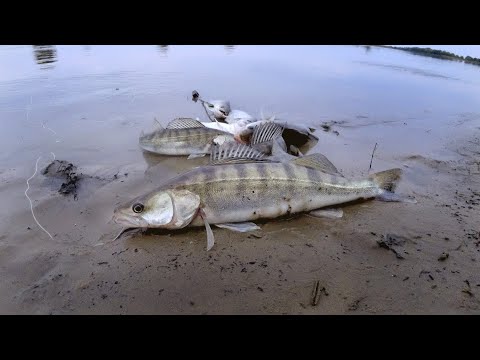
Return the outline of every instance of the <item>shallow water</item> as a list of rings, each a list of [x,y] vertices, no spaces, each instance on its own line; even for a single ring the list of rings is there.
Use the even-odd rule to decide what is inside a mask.
[[[423,57],[388,49],[347,46],[104,46],[55,46],[39,50],[31,46],[3,46],[0,50],[0,68],[1,164],[8,167],[31,163],[40,155],[52,151],[63,158],[92,163],[112,162],[118,165],[142,159],[136,144],[141,130],[151,128],[154,116],[164,123],[177,116],[205,117],[203,109],[191,100],[190,92],[196,88],[205,99],[225,98],[231,100],[232,106],[259,116],[261,111],[291,120],[318,126],[324,120],[348,121],[350,126],[369,124],[385,124],[381,127],[357,128],[365,142],[380,143],[380,149],[401,150],[391,145],[393,138],[403,136],[402,127],[405,123],[419,131],[431,129],[437,137],[444,126],[462,116],[477,119],[480,114],[480,72],[478,67]],[[326,136],[322,150],[339,142]],[[417,146],[419,138],[409,136],[402,141],[409,141],[411,146]],[[41,59],[37,53],[49,50]],[[50,63],[43,64],[48,55]]]
[[[258,116],[262,113],[315,126],[320,140],[314,151],[321,151],[347,176],[361,176],[367,174],[374,144],[378,143],[373,162],[373,172],[399,166],[406,171],[400,190],[417,195],[426,205],[368,203],[349,207],[340,226],[323,223],[321,232],[345,242],[345,234],[359,232],[354,223],[364,221],[366,226],[382,232],[387,225],[407,233],[465,231],[474,224],[471,218],[456,229],[435,212],[440,202],[450,203],[453,192],[469,185],[478,170],[478,133],[480,126],[480,68],[472,65],[418,56],[390,49],[350,46],[1,46],[0,51],[0,192],[9,205],[0,209],[0,264],[4,276],[0,288],[9,295],[0,302],[0,312],[92,312],[93,306],[74,302],[81,298],[73,280],[64,282],[61,288],[77,295],[61,306],[53,298],[40,305],[36,300],[26,301],[33,286],[40,284],[53,293],[44,281],[59,268],[68,270],[76,281],[82,281],[98,251],[114,252],[99,245],[119,230],[109,222],[114,206],[152,188],[173,175],[203,163],[206,159],[167,158],[144,153],[137,147],[140,131],[152,129],[154,117],[164,124],[178,116],[206,118],[203,108],[191,100],[191,90],[197,90],[204,99],[228,99],[233,107]],[[302,253],[290,254],[289,242],[317,239],[318,220],[295,219],[290,222],[266,222],[265,232],[271,235],[289,227],[281,249],[273,249],[271,243],[256,239],[259,249],[253,251],[241,236],[218,230],[235,256],[266,256],[273,253],[303,264],[284,281],[304,281],[317,265],[308,267],[312,259]],[[85,186],[76,202],[58,195],[39,173],[30,183],[30,191],[37,217],[55,237],[51,243],[33,221],[25,194],[26,181],[33,173],[38,156],[40,170],[52,160],[54,154],[57,159],[70,161],[96,179]],[[202,263],[204,234],[196,231],[179,234],[177,240],[154,242],[141,238],[138,243],[163,258],[178,246],[192,250]],[[247,291],[244,306],[233,301],[227,308],[217,308],[217,312],[280,312],[269,299],[262,302]],[[190,305],[174,305],[173,293],[170,302],[160,304],[139,295],[130,312],[189,312]],[[348,278],[338,288],[351,289],[361,266],[351,259],[349,271],[330,265],[332,273]],[[378,303],[373,306],[383,313],[418,307],[428,312],[428,304],[404,300],[402,304]],[[89,254],[93,246],[96,254],[75,263],[66,252]],[[270,275],[256,273],[253,280],[242,279],[243,283],[252,284],[265,281]],[[137,246],[132,240],[115,242],[118,251]],[[435,309],[444,313],[460,308],[458,302],[450,307],[443,303]],[[391,289],[385,274],[375,292]],[[326,254],[339,244],[316,242]],[[194,282],[210,281],[206,271],[190,278]],[[302,311],[287,303],[285,295],[282,311]],[[330,123],[337,133],[322,131],[321,123]],[[438,244],[425,243],[426,252],[440,249]],[[120,180],[109,183],[103,180],[118,172]],[[116,270],[127,274],[130,270],[120,261]],[[473,217],[480,215],[477,208],[464,210]],[[320,312],[343,312],[332,305]],[[205,300],[201,311],[208,311],[212,301]],[[360,247],[364,260],[374,255]],[[38,271],[24,270],[25,264],[33,264]],[[281,288],[271,287],[272,294],[283,294]],[[114,312],[113,308],[105,305],[100,312]],[[124,294],[136,293],[131,283]],[[176,292],[196,293],[187,287]],[[224,256],[218,260],[225,265],[230,260]],[[202,289],[192,285],[204,300]],[[272,265],[284,270],[285,263]],[[211,292],[218,291],[213,280]],[[226,282],[235,282],[239,278],[231,277]]]

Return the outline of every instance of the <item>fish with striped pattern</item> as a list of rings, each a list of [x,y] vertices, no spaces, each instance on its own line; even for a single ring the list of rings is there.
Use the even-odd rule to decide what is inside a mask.
[[[400,169],[392,169],[373,174],[364,179],[354,180],[346,179],[324,155],[313,154],[287,161],[277,161],[249,156],[247,149],[240,155],[239,162],[235,162],[236,155],[228,151],[212,152],[212,164],[195,168],[168,181],[155,190],[134,199],[115,209],[113,219],[116,223],[135,228],[159,228],[175,230],[190,226],[205,226],[207,233],[207,250],[211,249],[214,243],[214,239],[210,224],[238,231],[247,231],[259,228],[251,220],[275,218],[285,215],[311,211],[356,200],[375,198],[387,201],[406,201],[405,197],[393,193],[402,173]],[[246,145],[237,144],[239,149]],[[231,145],[221,145],[226,148]]]

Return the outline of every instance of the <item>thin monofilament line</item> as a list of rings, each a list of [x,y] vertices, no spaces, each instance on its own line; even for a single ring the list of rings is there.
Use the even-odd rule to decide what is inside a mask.
[[[27,188],[25,191],[25,195],[29,201],[30,205],[30,207],[33,218],[39,227],[52,239],[53,239],[52,235],[39,223],[35,216],[33,209],[33,204],[30,198],[27,193],[30,187],[29,182],[32,178],[33,179],[36,174],[38,170],[38,163],[41,157],[41,155],[37,160],[35,166],[35,171],[33,175],[26,181],[27,183]],[[54,156],[55,156],[53,153],[51,154]]]
[[[30,96],[30,105],[27,105],[26,110],[27,123],[28,121],[29,123],[29,114],[32,103],[32,96]]]
[[[42,125],[44,129],[48,129],[50,131],[55,135],[57,135],[57,133],[53,130],[45,125],[45,123],[42,123]]]

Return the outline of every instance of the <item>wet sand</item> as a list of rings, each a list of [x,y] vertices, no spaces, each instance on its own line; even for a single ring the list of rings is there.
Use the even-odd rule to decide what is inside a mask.
[[[224,51],[223,47],[64,47],[33,48],[0,47],[0,68],[10,69],[0,75],[2,130],[0,134],[0,246],[0,314],[480,314],[480,114],[478,110],[479,68],[426,58],[387,49],[372,49],[369,53],[358,47],[233,47]],[[207,158],[164,157],[143,153],[138,146],[138,134],[152,126],[154,116],[163,124],[177,116],[205,117],[203,110],[189,98],[194,88],[205,98],[230,98],[233,107],[258,115],[259,110],[316,127],[320,141],[312,151],[325,154],[346,177],[367,176],[373,148],[377,142],[371,173],[399,166],[405,172],[396,192],[416,197],[417,203],[389,203],[374,200],[343,205],[344,216],[340,219],[321,219],[302,215],[256,222],[262,229],[251,233],[237,233],[213,227],[217,244],[207,253],[204,228],[127,234],[112,242],[122,228],[110,221],[115,206],[155,188],[160,183],[188,169],[206,163]],[[73,163],[82,175],[76,195],[57,192],[63,182],[40,173],[55,158]],[[40,155],[38,174],[29,182],[34,214],[51,238],[34,222],[25,190]],[[311,303],[312,291],[318,283],[316,305]]]
[[[24,193],[28,175],[9,168],[1,172],[1,197],[9,207],[2,209],[0,245],[0,312],[6,314],[458,314],[479,313],[480,277],[478,270],[480,247],[479,225],[480,211],[480,130],[477,117],[473,116],[460,130],[452,122],[449,142],[440,142],[426,129],[421,136],[435,151],[428,153],[410,152],[406,148],[403,154],[392,153],[384,142],[380,144],[373,161],[373,172],[399,166],[404,169],[404,177],[397,192],[416,196],[417,204],[368,201],[345,205],[343,219],[320,219],[302,215],[258,222],[262,230],[251,233],[237,233],[215,227],[216,245],[207,253],[205,229],[186,229],[178,232],[158,231],[126,235],[112,242],[122,228],[110,221],[112,210],[117,204],[152,189],[162,181],[183,171],[206,162],[205,158],[192,160],[143,154],[144,161],[113,168],[77,164],[79,172],[107,180],[80,183],[77,199],[57,193],[58,185],[39,173],[30,183],[29,195],[34,202],[35,214],[42,225],[54,236],[52,240],[33,221]],[[366,174],[372,150],[361,144],[357,129],[374,129],[385,125],[371,125],[364,119],[366,125],[338,126],[339,135],[319,130],[320,142],[315,151],[322,151],[348,176]],[[393,251],[378,245],[386,236],[398,242]],[[318,280],[320,291],[316,306],[311,304],[312,290]],[[440,160],[431,154],[448,153],[447,160]],[[351,146],[358,147],[358,151],[350,151]]]

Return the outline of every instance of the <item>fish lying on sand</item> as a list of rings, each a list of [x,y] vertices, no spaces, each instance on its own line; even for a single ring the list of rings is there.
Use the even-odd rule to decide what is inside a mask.
[[[158,124],[159,129],[150,133],[141,135],[139,141],[140,147],[145,150],[151,152],[164,155],[187,155],[191,158],[205,155],[210,153],[212,146],[230,143],[235,143],[237,140],[230,132],[224,131],[220,128],[214,129],[205,127],[203,123],[191,118],[181,118],[171,121],[165,129]],[[266,121],[259,126],[256,126],[243,133],[242,142],[251,146],[256,146],[267,154],[271,153],[272,140],[277,138],[280,143],[279,145],[286,153],[286,147],[281,141],[281,135],[283,131],[283,127],[275,123]],[[229,126],[227,123],[222,125]]]
[[[262,154],[245,145],[235,144],[235,146],[225,145],[213,149],[210,164],[193,169],[170,180],[155,190],[137,198],[115,209],[113,219],[116,223],[135,228],[159,228],[175,230],[190,226],[205,226],[207,233],[207,250],[211,249],[214,243],[214,238],[210,224],[236,231],[247,231],[259,228],[256,224],[248,222],[258,219],[274,218],[289,214],[311,211],[360,199],[375,198],[386,201],[406,201],[404,197],[393,193],[401,174],[401,169],[392,169],[373,174],[362,180],[347,180],[326,157],[320,154],[309,155],[286,162],[272,161]]]
[[[206,127],[200,122],[194,119],[188,118],[179,118],[170,122],[165,129],[158,124],[159,129],[146,134],[142,133],[139,139],[139,144],[142,149],[151,152],[164,155],[186,155],[201,156],[210,153],[211,147],[215,144],[219,145],[225,142],[234,141],[232,134],[218,129],[213,129]]]

